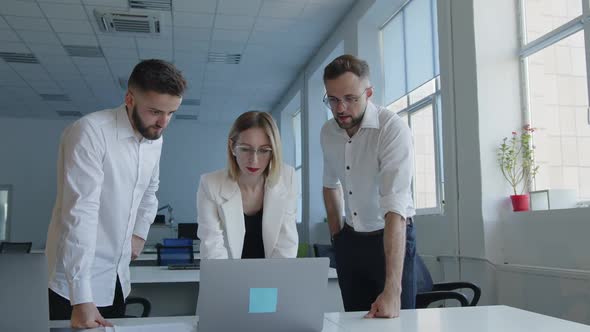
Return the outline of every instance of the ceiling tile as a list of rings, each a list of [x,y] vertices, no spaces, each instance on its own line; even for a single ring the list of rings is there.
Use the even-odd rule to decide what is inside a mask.
[[[33,51],[34,54],[40,57],[44,56],[45,55],[60,55],[66,57],[67,55],[66,51],[65,50],[61,44],[52,44],[32,43],[28,43],[29,48]]]
[[[38,43],[49,44],[60,45],[60,42],[53,32],[31,31],[20,30],[18,33],[24,42],[29,43]]]
[[[10,27],[2,16],[0,16],[0,30],[11,29],[11,27]]]
[[[285,18],[296,18],[300,16],[302,12],[306,2],[300,1],[297,2],[264,2],[259,15],[262,17]]]
[[[167,61],[172,61],[172,49],[139,49],[139,54],[141,59],[159,59]]]
[[[110,36],[99,34],[98,38],[100,46],[105,47],[133,49],[136,49],[136,45],[135,41],[133,37]]]
[[[252,16],[230,15],[217,15],[215,18],[215,29],[224,29],[245,30],[251,30],[254,25],[256,18]]]
[[[7,23],[16,30],[23,30],[46,31],[50,31],[51,27],[45,18],[35,18],[25,17],[9,16],[5,17]]]
[[[14,32],[10,30],[0,30],[0,41],[19,42],[20,42],[20,38]]]
[[[217,11],[217,13],[221,14],[232,15],[236,15],[257,16],[261,4],[261,0],[219,0]]]
[[[36,0],[41,3],[47,2],[50,3],[57,3],[74,4],[80,4],[80,0]]]
[[[65,33],[58,33],[59,38],[64,45],[68,45],[99,46],[95,35],[91,34],[66,33]]]
[[[250,31],[236,30],[227,30],[215,29],[213,32],[213,41],[228,41],[245,42],[249,39]]]
[[[177,41],[182,41],[186,42],[193,41],[208,41],[210,38],[211,30],[207,29],[202,29],[182,27],[174,27],[174,39],[176,44]]]
[[[87,17],[84,8],[81,4],[75,5],[55,3],[40,3],[39,5],[47,17],[48,18],[78,19]]]
[[[28,86],[26,82],[14,71],[9,71],[7,72],[2,72],[0,76],[0,86],[15,86],[24,87]]]
[[[216,8],[217,4],[217,0],[201,0],[197,1],[193,0],[172,0],[173,10],[176,11],[183,11],[201,13],[215,13]]]
[[[29,82],[31,86],[37,93],[42,94],[62,94],[63,92],[53,81],[47,80],[35,80],[31,82]]]
[[[198,28],[212,28],[214,16],[211,14],[199,14],[184,12],[173,12],[173,18],[174,26],[182,26]]]
[[[136,38],[137,46],[140,49],[172,49],[173,45],[171,39],[161,38],[142,38],[138,37]]]
[[[300,19],[305,20],[315,21],[317,22],[325,20],[326,16],[325,13],[332,13],[331,18],[332,20],[340,18],[343,14],[351,5],[350,0],[346,3],[342,2],[323,2],[317,1],[319,2],[311,2],[307,4],[301,14]]]
[[[0,6],[0,15],[11,15],[25,17],[43,17],[43,14],[40,9],[36,2],[27,2],[12,0],[2,0],[2,6]]]
[[[112,7],[123,8],[128,8],[128,1],[126,0],[82,0],[82,2],[86,5],[96,5]]]
[[[215,52],[236,53],[242,53],[245,47],[245,42],[225,41],[212,41],[210,49],[211,52]]]
[[[4,42],[0,43],[0,52],[5,52],[24,53],[29,53],[30,51],[28,47],[24,43],[10,42]]]
[[[114,58],[120,58],[137,60],[138,59],[138,55],[137,50],[134,49],[118,48],[102,47],[103,54],[109,59]]]
[[[94,32],[91,25],[87,20],[77,20],[55,19],[50,19],[50,23],[52,26],[55,32],[83,33],[86,34],[93,34]]]
[[[298,25],[300,21],[295,20],[291,19],[273,18],[268,18],[259,18],[256,22],[255,27],[254,25],[254,30],[259,31],[272,31],[277,32],[279,31],[281,32],[298,31],[293,28]]]
[[[120,76],[127,77],[131,74],[132,71],[135,66],[139,61],[135,60],[123,59],[109,59],[108,63],[111,69],[116,76]]]

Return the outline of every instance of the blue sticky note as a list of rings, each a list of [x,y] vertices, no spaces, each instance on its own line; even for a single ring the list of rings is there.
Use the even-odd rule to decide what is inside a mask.
[[[250,288],[249,313],[272,313],[276,312],[277,303],[278,297],[278,288]]]

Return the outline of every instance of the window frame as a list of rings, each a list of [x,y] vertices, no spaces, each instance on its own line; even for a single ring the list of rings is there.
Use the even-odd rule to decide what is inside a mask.
[[[527,30],[525,8],[525,0],[518,0],[517,19],[518,38],[520,45],[518,54],[520,69],[521,97],[522,95],[521,105],[524,123],[532,124],[532,115],[530,99],[530,87],[528,62],[528,58],[533,55],[554,45],[579,32],[583,32],[586,66],[587,89],[586,93],[590,104],[590,0],[577,0],[582,2],[582,14],[576,17],[554,29],[550,30],[532,41],[527,41]],[[533,178],[532,184],[528,191],[540,190],[536,188],[536,182]],[[590,106],[586,108],[588,125],[590,125]],[[586,202],[578,200],[578,204]]]
[[[11,220],[12,208],[12,200],[13,186],[9,184],[0,184],[0,191],[7,191],[7,207],[5,224],[4,228],[5,230],[5,234],[4,239],[0,238],[0,241],[10,241]]]
[[[297,111],[290,114],[291,118],[291,124],[294,138],[293,142],[295,146],[294,151],[294,168],[296,174],[299,170],[301,175],[300,177],[299,190],[297,206],[301,218],[297,217],[297,223],[299,224],[303,222],[303,184],[304,180],[303,159],[303,122],[302,115],[303,117],[302,109],[298,107]],[[295,122],[295,118],[299,115],[299,134],[297,132]],[[299,150],[301,153],[299,160],[299,165],[297,162],[298,160],[297,155],[297,144],[299,144]],[[297,137],[299,136],[299,142],[297,142]]]
[[[399,116],[408,115],[407,121],[408,125],[412,130],[412,115],[420,111],[426,107],[432,107],[433,117],[435,168],[436,196],[437,206],[425,208],[416,208],[416,215],[440,215],[444,214],[444,181],[443,162],[442,139],[442,126],[441,101],[440,103],[441,94],[438,76],[432,79],[435,80],[435,92],[411,104],[410,99],[411,92],[399,98],[407,98],[407,107],[396,112]],[[412,191],[413,199],[415,200],[415,194],[416,190],[415,185],[415,179],[412,180]],[[397,102],[399,99],[393,102]],[[417,203],[414,201],[414,205]]]

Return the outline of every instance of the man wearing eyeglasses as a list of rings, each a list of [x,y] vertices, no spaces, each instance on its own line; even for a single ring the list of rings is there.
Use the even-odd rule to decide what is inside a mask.
[[[396,113],[375,105],[370,101],[373,91],[369,79],[369,67],[366,62],[351,55],[344,55],[335,59],[325,68],[323,77],[326,90],[325,104],[332,112],[334,118],[325,123],[321,132],[321,142],[324,156],[323,193],[336,259],[339,283],[346,311],[368,311],[366,318],[382,317],[391,318],[399,316],[400,309],[414,309],[417,289],[415,270],[415,233],[412,220],[414,212],[411,187],[414,167],[412,135],[408,126]],[[342,226],[342,196],[344,194],[345,218]]]
[[[50,320],[70,320],[73,328],[91,328],[111,325],[105,318],[124,317],[125,299],[130,292],[129,262],[137,257],[142,250],[151,224],[155,218],[158,201],[155,195],[159,185],[159,164],[162,146],[162,134],[180,104],[186,83],[180,72],[172,64],[159,60],[145,60],[136,65],[129,79],[124,104],[116,108],[92,113],[83,117],[64,130],[59,149],[57,180],[57,195],[48,232],[46,254],[48,258]]]

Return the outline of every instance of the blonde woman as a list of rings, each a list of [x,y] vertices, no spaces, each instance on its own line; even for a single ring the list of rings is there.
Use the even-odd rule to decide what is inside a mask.
[[[235,121],[230,131],[227,146],[228,168],[202,175],[197,195],[198,235],[201,241],[200,250],[202,259],[283,258],[296,258],[298,243],[298,236],[296,228],[296,205],[298,190],[294,169],[282,163],[281,143],[277,127],[271,116],[267,112],[250,111],[239,116]]]

